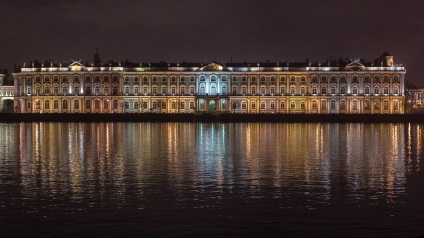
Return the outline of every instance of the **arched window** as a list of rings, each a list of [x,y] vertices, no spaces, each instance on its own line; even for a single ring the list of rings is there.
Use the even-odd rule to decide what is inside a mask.
[[[326,109],[327,111],[327,102],[324,100],[322,100],[321,103],[321,110],[325,111]]]
[[[376,101],[378,100],[374,101],[374,110],[377,111],[380,109],[380,106],[378,101]]]
[[[148,109],[148,105],[147,101],[143,101],[143,109],[146,110]]]
[[[354,95],[358,94],[358,90],[357,86],[354,86],[352,89],[352,94]]]
[[[340,103],[340,110],[342,111],[346,110],[346,104],[344,100],[343,99]]]
[[[384,111],[388,111],[389,109],[389,101],[385,100],[383,103],[383,109]]]
[[[280,87],[280,93],[281,95],[285,95],[286,93],[286,88],[287,87],[284,86]]]
[[[397,95],[398,93],[399,95],[399,90],[398,86],[394,86],[393,89],[393,94]]]
[[[68,108],[68,101],[67,100],[63,100],[62,103],[62,110],[67,110]]]
[[[186,102],[182,101],[180,103],[180,109],[183,110],[185,109],[185,103]]]
[[[335,86],[331,86],[331,94],[334,95],[336,94],[336,87]]]
[[[266,104],[265,101],[261,101],[260,105],[260,109],[263,110],[267,109],[266,108]]]
[[[327,94],[327,89],[324,85],[322,88],[321,86],[321,94],[323,95]]]
[[[387,95],[389,94],[389,87],[388,86],[384,86],[383,91],[384,94]]]
[[[270,108],[271,110],[275,110],[275,103],[276,102],[272,101],[270,103]]]
[[[129,103],[130,102],[126,101],[124,103],[124,108],[125,110],[129,110]]]
[[[300,108],[301,110],[305,110],[305,103],[303,100],[300,104]]]
[[[330,110],[336,110],[336,101],[335,100],[331,100],[330,103]]]
[[[88,110],[92,109],[91,108],[91,102],[88,98],[85,102],[85,108]]]
[[[216,95],[216,84],[214,83],[212,83],[210,87],[210,94],[212,95]],[[214,76],[213,77],[214,79]]]
[[[364,103],[364,110],[369,111],[370,109],[370,101],[369,100],[365,100]]]
[[[100,109],[100,101],[99,100],[95,100],[95,109],[98,110]]]
[[[49,110],[50,108],[50,104],[49,100],[45,100],[44,104],[44,108],[45,110]]]
[[[204,100],[200,99],[199,102],[199,108],[200,110],[204,110],[205,108],[205,104]]]
[[[153,109],[155,109],[159,106],[157,106],[157,102],[155,101],[153,101],[152,106]]]
[[[139,109],[139,103],[140,102],[136,101],[134,103],[134,109],[137,110]]]
[[[344,95],[346,92],[346,87],[345,86],[341,86],[340,89],[340,94]]]
[[[378,95],[380,93],[379,88],[380,87],[376,86],[374,88],[374,94]]]
[[[53,105],[54,105],[53,109],[56,110],[60,109],[59,108],[59,101],[58,100],[54,100]]]
[[[295,110],[296,108],[295,102],[293,101],[291,101],[290,104],[290,110]]]
[[[203,83],[200,84],[199,94],[201,95],[205,95],[205,84]]]
[[[313,100],[312,103],[312,110],[317,110],[318,109],[318,105],[317,100]]]
[[[49,87],[45,87],[44,93],[45,95],[49,95],[50,93],[50,88]]]
[[[189,105],[191,110],[194,110],[195,109],[195,105],[194,101],[190,101]]]
[[[286,109],[285,106],[285,101],[280,101],[280,108],[281,110],[285,110]]]
[[[118,109],[118,100],[116,99],[114,100],[113,101],[113,108],[114,110]]]
[[[240,109],[245,110],[247,109],[247,103],[244,99],[242,102],[242,108]]]
[[[75,100],[74,103],[74,109],[79,110],[79,100]]]
[[[109,102],[106,98],[106,100],[104,100],[104,104],[102,105],[104,105],[104,109],[107,110],[108,110],[109,106]]]
[[[87,95],[91,95],[91,87],[87,86],[85,90],[85,94]]]
[[[94,89],[95,96],[96,95],[100,95],[100,87],[99,86],[95,86]]]
[[[364,92],[366,95],[370,94],[370,87],[369,86],[365,86]]]
[[[353,111],[357,111],[358,109],[358,101],[354,100],[352,103],[352,109]]]
[[[118,95],[118,87],[117,86],[113,86],[112,89],[112,95]]]
[[[254,87],[251,87],[251,95],[256,95],[256,86],[252,86]]]

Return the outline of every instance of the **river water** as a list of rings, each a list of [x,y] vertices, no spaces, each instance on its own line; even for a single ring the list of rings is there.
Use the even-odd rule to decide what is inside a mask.
[[[424,234],[424,170],[423,162],[424,124],[366,124],[356,123],[338,124],[316,123],[13,123],[0,125],[0,231],[3,236],[51,237],[64,236],[138,237],[142,236],[189,237],[213,236],[256,237],[284,236],[289,237],[412,237]]]

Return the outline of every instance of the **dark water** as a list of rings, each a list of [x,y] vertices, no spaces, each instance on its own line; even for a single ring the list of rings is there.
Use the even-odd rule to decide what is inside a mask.
[[[106,237],[125,236],[142,237],[149,236],[182,237],[216,236],[257,237],[281,236],[288,237],[413,237],[424,234],[424,220],[423,125],[415,124],[278,124],[243,123],[233,124],[172,123],[23,123],[19,124],[0,124],[0,236],[56,237],[61,236],[97,236]]]

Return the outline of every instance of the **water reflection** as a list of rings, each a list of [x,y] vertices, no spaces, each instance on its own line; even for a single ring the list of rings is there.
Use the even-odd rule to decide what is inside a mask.
[[[238,123],[220,124],[188,123],[23,123],[19,124],[0,124],[0,190],[11,192],[0,194],[1,208],[12,207],[26,213],[38,212],[47,208],[67,214],[77,213],[81,210],[100,209],[140,209],[164,208],[169,210],[182,209],[223,209],[233,203],[247,210],[258,205],[260,209],[282,209],[299,208],[316,209],[333,205],[373,206],[379,204],[395,205],[402,202],[407,193],[408,180],[421,173],[422,139],[422,125],[412,124],[308,124]]]

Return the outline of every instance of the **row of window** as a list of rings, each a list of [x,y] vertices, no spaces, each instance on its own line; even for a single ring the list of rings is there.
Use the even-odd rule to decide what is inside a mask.
[[[143,110],[148,110],[148,102],[144,101],[140,102],[137,101],[133,102],[133,109],[136,110],[142,109]],[[163,101],[152,101],[152,109],[166,109],[167,102]],[[185,101],[181,101],[178,106],[176,101],[171,101],[171,109],[179,109],[184,110],[186,109],[186,105]],[[85,110],[92,110],[92,100],[85,100]],[[44,100],[44,110],[50,110],[51,103],[50,100]],[[101,100],[94,100],[94,110],[100,110],[100,106]],[[73,101],[75,110],[80,110],[80,100],[77,99]],[[118,100],[116,99],[112,101],[112,110],[118,110]],[[59,110],[59,100],[53,100],[53,110]],[[68,100],[62,100],[62,110],[68,110]],[[109,100],[103,100],[103,109],[108,111],[109,107]],[[35,107],[37,110],[41,110],[41,104],[40,100],[35,100]],[[125,101],[122,105],[124,109],[128,110],[130,101]],[[194,101],[189,101],[189,109],[194,109],[195,105]],[[27,110],[31,110],[32,105],[30,99],[27,102]]]
[[[384,86],[382,93],[380,90],[380,86],[374,86],[372,93],[370,86],[365,86],[363,93],[367,95],[372,94],[378,95],[381,93],[387,95],[390,94],[390,89],[388,86]],[[95,86],[93,92],[91,87],[86,87],[85,89],[86,95],[101,95],[101,92],[105,95],[110,95],[110,87],[103,87],[103,92],[101,91],[101,86]],[[149,92],[148,87],[142,87],[142,92],[140,92],[140,87],[133,87],[133,91],[130,91],[130,87],[126,86],[123,93],[126,95],[133,94],[137,95],[141,93],[147,95]],[[339,87],[339,92],[337,86],[330,86],[330,94],[334,95],[338,93],[343,95],[346,94],[346,87],[344,86]],[[168,92],[168,87],[161,87],[161,91],[159,92],[157,87],[152,87],[151,93],[155,95],[160,93],[166,95]],[[202,82],[199,87],[199,95],[206,95],[206,85]],[[211,84],[209,92],[210,95],[214,95],[218,94],[216,84]],[[327,95],[328,87],[324,86],[320,88],[320,95]],[[227,95],[227,85],[223,84],[220,91],[222,95]],[[179,95],[186,95],[186,86],[179,87]],[[397,95],[399,94],[399,86],[392,86],[392,94]],[[311,89],[311,94],[316,95],[318,94],[318,88],[315,84]],[[62,95],[72,94],[67,87],[62,87]],[[267,94],[267,87],[259,87],[259,94]],[[118,86],[112,86],[112,95],[118,95]],[[248,91],[246,86],[241,86],[241,94],[247,95]],[[257,95],[257,87],[251,87],[249,92],[253,95]],[[170,87],[170,94],[175,95],[177,94],[177,87]],[[269,87],[269,94],[276,95],[276,87]],[[287,94],[286,87],[280,87],[280,91],[279,94],[283,95]],[[239,91],[238,86],[232,86],[232,93],[236,95]],[[297,88],[293,86],[290,90],[289,94],[297,94]],[[358,86],[352,86],[352,94],[358,94]],[[44,95],[50,95],[50,87],[44,87]],[[59,95],[59,87],[53,87],[53,95]],[[305,95],[307,92],[306,87],[300,87],[300,94]],[[35,87],[35,95],[41,95],[41,91],[40,87]],[[194,95],[195,93],[195,87],[189,87],[189,94]],[[74,87],[74,94],[77,95],[81,93],[79,87]],[[27,94],[31,96],[31,87],[27,87]]]
[[[306,109],[306,105],[304,101],[300,102],[300,108],[296,108],[296,102],[292,101],[290,103],[290,110],[298,110],[296,109],[304,110]],[[318,105],[319,101],[314,99],[311,103],[311,111],[318,111]],[[371,110],[371,100],[364,100],[364,110],[367,111]],[[373,101],[373,111],[380,111],[380,101]],[[322,111],[326,111],[328,105],[326,100],[322,100],[320,104]],[[330,102],[329,109],[332,111],[336,110],[336,100],[331,100]],[[384,100],[383,103],[383,110],[388,112],[389,108],[389,100]],[[346,110],[346,102],[342,100],[339,104],[339,109],[342,111]],[[352,110],[357,111],[359,102],[353,99],[352,104]],[[395,100],[393,103],[393,110],[398,112],[399,108],[399,101]],[[286,110],[286,101],[280,101],[280,110]],[[261,100],[260,105],[260,110],[266,110],[266,102]],[[247,102],[242,100],[241,105],[241,109],[246,111],[247,107]],[[269,109],[274,110],[276,109],[274,100],[269,103]],[[257,106],[255,101],[251,101],[251,109],[256,111]]]
[[[371,75],[360,76],[354,75],[350,78],[352,83],[358,83],[363,77],[364,83],[400,83],[400,78],[397,74],[390,78],[388,75]],[[311,82],[319,83],[338,83],[336,82],[346,83],[347,75],[311,75]],[[150,77],[154,83],[159,81],[167,82],[169,77],[171,82],[176,82],[178,77],[176,76],[141,76],[143,82],[149,82]],[[102,83],[109,83],[111,78],[107,75],[102,76],[98,75],[93,76],[87,75],[84,79],[85,82]],[[306,76],[279,76],[278,78],[280,82],[286,82],[288,78],[290,82],[306,82]],[[266,82],[267,80],[271,82],[276,82],[276,76],[250,76],[250,82],[256,82],[258,77],[260,82]],[[188,81],[195,82],[197,76],[179,76],[179,81],[184,82]],[[243,82],[248,82],[248,76],[231,76],[232,83],[240,80]],[[134,77],[124,76],[124,82],[130,82],[130,78],[134,82],[139,82],[140,78],[137,76]],[[43,82],[47,83],[51,82],[51,76],[43,76]],[[59,83],[59,76],[52,76],[52,83]],[[216,82],[219,78],[213,74],[210,78],[210,82]],[[205,82],[207,78],[203,75],[198,76],[199,82]],[[73,82],[80,82],[80,76],[73,76]],[[117,76],[112,76],[112,82],[119,82],[119,77]],[[41,83],[41,76],[35,76],[35,82]],[[68,76],[62,76],[62,82],[67,83],[68,81]],[[222,82],[226,82],[228,77],[224,75],[220,77]],[[31,83],[31,78],[27,77],[27,83]]]
[[[379,101],[364,100],[364,111],[370,111],[372,106],[374,111],[379,111],[381,106]],[[139,102],[134,100],[133,105],[133,110],[148,110],[148,101]],[[182,110],[186,110],[186,101],[180,101],[178,105],[177,101],[171,101],[171,109],[174,110],[178,109]],[[166,109],[167,103],[164,101],[152,101],[152,109]],[[311,100],[311,111],[318,111],[319,100]],[[92,100],[85,100],[85,110],[92,110]],[[336,100],[331,100],[328,108],[332,111],[336,110]],[[326,100],[322,100],[320,103],[322,111],[326,111],[328,105]],[[383,111],[389,111],[389,100],[383,100]],[[339,109],[342,111],[346,110],[346,102],[343,100],[339,102]],[[352,110],[357,111],[359,102],[357,100],[352,100]],[[399,111],[399,101],[394,100],[392,105],[394,111]],[[116,99],[112,101],[112,110],[118,110],[118,100]],[[44,110],[50,110],[50,100],[44,100]],[[59,100],[53,100],[53,110],[59,110]],[[62,110],[68,110],[68,100],[62,100]],[[80,110],[80,100],[74,100],[74,110]],[[100,110],[100,100],[94,100],[94,110]],[[103,100],[103,110],[109,110],[109,100]],[[269,103],[269,110],[276,110],[276,104],[274,100]],[[122,106],[126,110],[130,109],[130,101],[125,101]],[[241,101],[241,110],[247,110],[247,101]],[[260,110],[266,110],[266,101],[260,101]],[[280,110],[286,110],[286,101],[280,101]],[[41,102],[37,99],[35,102],[35,106],[37,110],[41,110]],[[251,110],[257,110],[257,105],[256,101],[251,101]],[[290,110],[297,110],[296,106],[296,102],[292,101],[290,103]],[[306,110],[306,105],[303,100],[300,104],[300,110]],[[189,101],[189,109],[195,109],[195,105],[194,101]],[[200,100],[200,110],[204,110],[204,100]],[[31,110],[31,101],[27,100],[27,110]],[[237,102],[233,101],[233,107],[237,109]],[[225,102],[221,107],[225,110]]]

